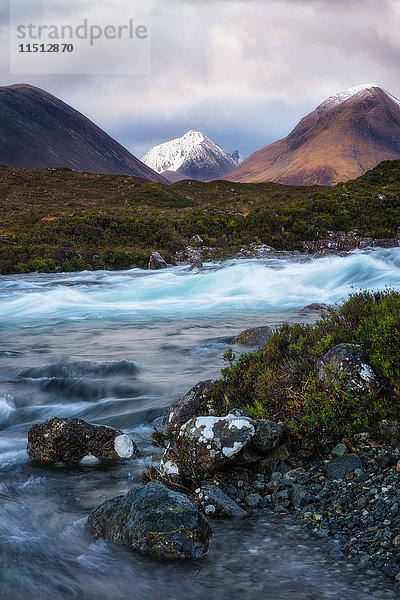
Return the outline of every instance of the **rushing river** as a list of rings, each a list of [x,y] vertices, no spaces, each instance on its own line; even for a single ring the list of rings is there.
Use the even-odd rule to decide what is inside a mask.
[[[305,257],[251,261],[232,261],[219,266],[209,265],[199,272],[181,267],[159,272],[132,271],[48,275],[0,276],[0,600],[173,600],[210,599],[295,600],[396,598],[388,582],[361,574],[340,559],[331,544],[296,530],[291,521],[264,511],[243,521],[214,522],[210,551],[205,559],[189,563],[160,563],[130,552],[122,546],[91,539],[85,529],[85,517],[94,506],[139,484],[141,471],[157,457],[150,443],[151,432],[167,407],[200,380],[217,377],[223,364],[223,355],[233,336],[248,327],[263,324],[275,326],[284,321],[311,321],[314,317],[297,313],[302,307],[313,302],[336,303],[358,289],[400,288],[400,248],[386,250],[380,249],[315,260]],[[112,466],[40,468],[30,462],[25,452],[28,427],[52,416],[75,417],[123,429],[133,437],[142,451],[141,459]]]

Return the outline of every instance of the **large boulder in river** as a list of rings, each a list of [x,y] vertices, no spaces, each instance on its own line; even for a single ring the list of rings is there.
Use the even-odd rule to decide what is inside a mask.
[[[340,382],[345,377],[348,381],[350,386],[355,389],[364,390],[373,393],[377,391],[379,387],[379,383],[375,374],[369,364],[367,356],[361,346],[353,344],[340,344],[330,350],[317,361],[316,365],[318,378],[326,383]]]
[[[191,419],[181,427],[178,434],[167,449],[160,464],[160,470],[162,474],[173,479],[202,479],[204,475],[214,473],[231,461],[249,444],[255,434],[255,425],[251,418],[230,414],[224,417],[199,417]]]
[[[163,426],[170,428],[175,428],[182,425],[192,418],[199,416],[213,416],[225,414],[229,410],[229,406],[227,400],[222,400],[217,407],[213,401],[209,399],[208,394],[216,384],[216,380],[208,380],[197,383],[184,397],[178,400],[169,407],[163,421]]]
[[[43,423],[32,426],[28,433],[28,441],[27,452],[31,459],[42,462],[77,462],[87,458],[108,459],[130,459],[139,453],[136,445],[129,436],[118,430],[105,426],[90,424],[80,419],[64,419],[54,417]]]
[[[150,257],[148,265],[148,269],[151,270],[159,270],[168,268],[168,265],[162,256],[157,252],[153,252]]]
[[[121,542],[133,550],[143,553],[169,559],[181,558],[186,559],[200,557],[207,552],[209,540],[212,534],[210,527],[206,519],[185,495],[171,490],[159,482],[150,482],[145,486],[133,489],[124,496],[106,502],[91,512],[88,518],[90,532],[95,536]]]
[[[242,332],[233,339],[232,344],[240,344],[252,346],[261,346],[265,345],[268,340],[271,336],[273,332],[271,328],[267,326],[259,326],[261,327],[251,328],[246,330]]]

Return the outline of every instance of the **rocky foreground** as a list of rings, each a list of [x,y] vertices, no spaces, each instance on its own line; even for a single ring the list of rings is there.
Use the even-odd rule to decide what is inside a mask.
[[[212,533],[208,518],[243,518],[264,508],[294,521],[322,538],[333,538],[337,543],[334,552],[336,557],[348,557],[373,577],[382,572],[400,585],[400,422],[384,420],[378,424],[385,443],[377,443],[368,432],[349,436],[338,443],[327,437],[324,442],[295,437],[283,422],[250,418],[243,409],[230,409],[228,399],[215,404],[210,394],[216,384],[212,381],[201,382],[169,408],[164,418],[164,431],[154,431],[154,441],[166,448],[159,466],[150,468],[144,475],[144,485],[134,487],[128,494],[106,502],[92,511],[88,519],[88,530],[92,535],[123,543],[133,550],[163,558],[198,558],[206,553]],[[77,419],[64,420],[53,418],[29,431],[28,453],[32,459],[44,463],[61,461],[87,464],[87,459],[114,460],[135,458],[139,452],[136,446],[122,431],[91,425]],[[324,382],[346,375],[354,388],[373,391],[379,389],[379,382],[363,350],[357,345],[343,344],[333,348],[318,360],[316,366],[319,379]],[[255,329],[254,345],[261,330]]]

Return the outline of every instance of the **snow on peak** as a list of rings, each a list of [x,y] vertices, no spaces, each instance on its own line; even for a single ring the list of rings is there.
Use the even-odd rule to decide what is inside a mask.
[[[316,108],[316,113],[318,116],[358,95],[362,96],[367,92],[372,92],[377,89],[382,91],[393,101],[400,107],[400,101],[394,96],[376,84],[363,84],[352,87],[344,91],[331,96]]]
[[[209,162],[232,161],[232,170],[237,164],[231,156],[224,150],[203,133],[199,131],[190,130],[183,136],[158,145],[149,150],[142,158],[141,161],[158,173],[166,171],[178,171],[188,161],[196,161],[203,164]]]
[[[364,84],[352,87],[342,92],[340,92],[331,96],[321,104],[317,109],[328,110],[345,102],[351,98],[359,94],[364,92],[369,91],[375,88],[379,88],[379,86],[375,84]]]

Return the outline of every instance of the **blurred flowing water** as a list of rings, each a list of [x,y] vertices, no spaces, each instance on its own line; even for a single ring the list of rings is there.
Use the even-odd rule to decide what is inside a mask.
[[[222,357],[234,335],[248,327],[266,324],[274,327],[283,322],[312,322],[316,316],[298,314],[300,308],[313,302],[333,303],[342,301],[352,290],[400,288],[400,248],[367,250],[342,257],[229,261],[221,265],[208,265],[199,272],[183,267],[158,272],[132,271],[48,275],[0,276],[0,567],[0,599],[5,600],[95,600],[227,598],[276,599],[281,600],[396,598],[387,581],[368,579],[346,563],[331,556],[331,545],[296,530],[290,520],[263,512],[239,522],[215,522],[209,554],[203,560],[185,564],[157,562],[131,552],[119,545],[91,539],[85,530],[85,517],[93,507],[140,484],[140,472],[157,458],[150,442],[151,433],[168,405],[201,380],[217,377],[224,362]],[[130,433],[142,451],[141,459],[112,466],[39,468],[30,462],[25,452],[28,427],[53,416],[82,418],[91,422],[110,425]]]

